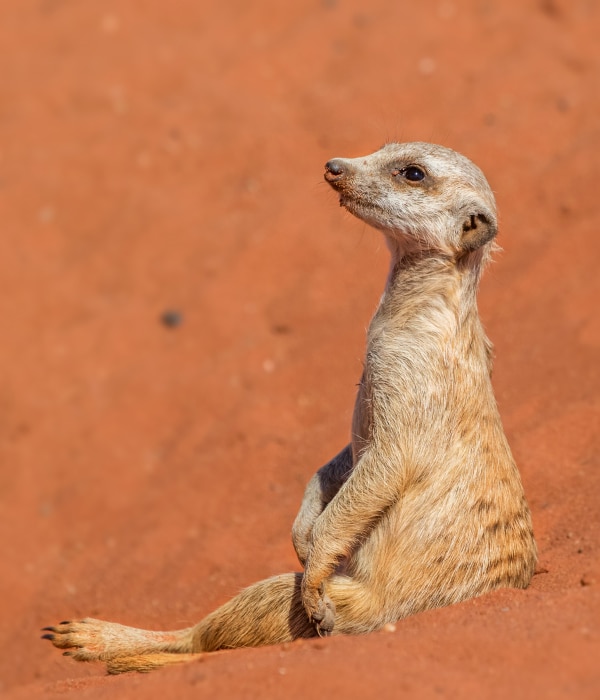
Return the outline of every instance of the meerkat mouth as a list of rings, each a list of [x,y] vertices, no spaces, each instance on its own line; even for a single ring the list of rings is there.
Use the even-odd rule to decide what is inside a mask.
[[[379,204],[372,199],[361,196],[361,192],[356,190],[353,185],[344,179],[340,180],[335,174],[326,173],[325,178],[331,187],[338,193],[339,199],[339,206],[344,208],[353,215],[371,225],[379,228],[382,224],[382,220],[385,220],[385,213]]]
[[[339,202],[340,206],[344,208],[359,219],[365,220],[370,224],[374,219],[379,221],[382,213],[381,208],[375,203],[371,201],[365,200],[355,196],[348,196],[340,193]]]

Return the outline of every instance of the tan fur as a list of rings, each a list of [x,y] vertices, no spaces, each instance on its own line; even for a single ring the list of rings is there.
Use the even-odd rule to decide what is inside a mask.
[[[424,143],[389,144],[368,157],[329,161],[325,177],[339,194],[343,207],[384,233],[391,252],[391,266],[386,289],[368,331],[366,361],[354,412],[351,443],[311,479],[293,529],[293,540],[305,573],[277,576],[249,587],[194,627],[176,632],[149,632],[89,619],[48,628],[50,641],[78,660],[106,660],[110,672],[141,671],[190,658],[190,654],[219,649],[270,644],[321,634],[369,632],[413,613],[460,601],[503,586],[527,587],[535,568],[536,552],[529,512],[518,473],[505,437],[491,386],[491,347],[480,324],[475,297],[482,267],[488,259],[497,230],[494,197],[481,171],[464,157],[448,149]]]

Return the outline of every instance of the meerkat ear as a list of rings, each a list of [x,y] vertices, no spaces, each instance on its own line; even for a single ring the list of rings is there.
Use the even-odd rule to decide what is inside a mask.
[[[476,214],[472,214],[464,221],[462,230],[461,247],[463,251],[470,252],[476,250],[493,239],[497,233],[497,226],[493,218],[486,214],[480,212]]]

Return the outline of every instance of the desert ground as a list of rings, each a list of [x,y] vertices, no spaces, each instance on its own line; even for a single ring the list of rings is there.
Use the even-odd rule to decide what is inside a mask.
[[[600,5],[593,0],[455,1],[358,0],[113,2],[62,0],[4,0],[0,25],[0,215],[2,221],[0,383],[0,536],[4,551],[0,587],[0,694],[4,698],[312,698],[599,698],[600,690],[599,272],[600,233]],[[381,236],[342,210],[321,175],[328,158],[363,156],[389,141],[429,140],[459,150],[483,168],[495,192],[500,214],[499,253],[483,278],[479,300],[482,321],[497,350],[493,386],[530,503],[540,554],[538,570],[528,591],[507,590],[400,621],[394,631],[203,655],[198,661],[144,675],[107,676],[102,665],[74,663],[38,637],[43,626],[87,615],[153,629],[188,627],[251,582],[299,568],[289,534],[307,480],[349,440],[351,411],[363,358],[365,330],[383,287],[389,258]]]

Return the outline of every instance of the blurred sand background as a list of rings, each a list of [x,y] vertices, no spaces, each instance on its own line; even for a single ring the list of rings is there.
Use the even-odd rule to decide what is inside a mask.
[[[598,424],[599,290],[600,5],[593,0],[459,1],[354,0],[113,2],[62,0],[4,0],[0,25],[0,214],[4,238],[0,260],[0,535],[4,550],[0,589],[0,693],[2,697],[145,698],[369,698],[597,698],[600,693],[600,610]],[[314,471],[346,443],[367,324],[385,281],[388,254],[380,236],[341,210],[321,175],[327,158],[368,154],[387,140],[429,140],[460,150],[483,168],[497,196],[503,251],[484,277],[480,297],[481,318],[498,351],[493,384],[532,508],[542,569],[528,591],[506,591],[400,622],[394,633],[301,642],[281,647],[223,652],[147,676],[105,677],[102,666],[75,664],[38,639],[40,626],[85,614],[154,629],[188,627],[253,580],[299,568],[288,535],[306,483]],[[170,328],[160,318],[168,310],[177,312],[182,323]]]

